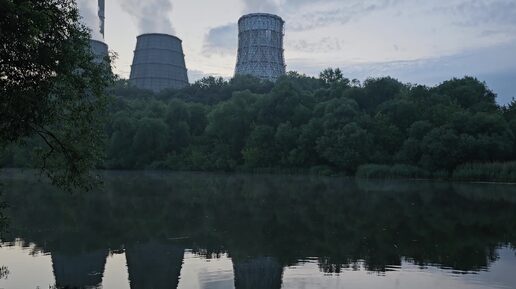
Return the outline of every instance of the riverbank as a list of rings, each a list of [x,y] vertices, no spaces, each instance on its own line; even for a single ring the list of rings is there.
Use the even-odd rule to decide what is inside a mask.
[[[516,162],[508,162],[506,163],[473,163],[461,165],[451,172],[443,171],[430,172],[419,167],[410,165],[400,164],[389,165],[373,164],[368,164],[360,166],[355,174],[352,175],[337,171],[328,166],[317,166],[310,168],[250,168],[240,167],[230,171],[214,170],[176,170],[156,167],[143,169],[144,171],[153,172],[161,171],[164,172],[180,172],[219,173],[238,173],[257,175],[296,175],[317,176],[342,177],[377,180],[409,179],[416,180],[434,180],[479,183],[495,183],[516,184]],[[26,168],[2,168],[1,171],[5,173],[11,178],[16,177],[17,173],[31,171],[36,172],[36,169]],[[117,171],[138,171],[142,169],[110,169],[102,168],[98,171],[112,172]],[[34,177],[41,180],[44,177],[35,172]],[[26,174],[21,173],[22,176],[26,177]]]
[[[430,172],[416,166],[397,164],[391,166],[387,165],[368,164],[359,167],[355,177],[370,179],[432,179],[458,181],[473,182],[516,183],[516,162],[510,162],[504,163],[494,162],[492,163],[472,163],[460,165],[451,172],[443,171]]]

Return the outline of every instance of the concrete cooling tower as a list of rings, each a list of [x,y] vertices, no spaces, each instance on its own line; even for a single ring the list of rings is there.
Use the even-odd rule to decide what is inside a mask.
[[[94,37],[97,39],[90,39],[89,41],[90,49],[94,57],[94,62],[99,64],[105,61],[109,54],[109,49],[107,44],[100,39],[104,37],[104,32],[105,10],[105,0],[98,0],[98,10],[99,24],[100,26],[96,28],[102,37]],[[93,33],[95,35],[97,34]]]
[[[182,41],[178,38],[174,36],[165,34],[151,33],[153,34],[145,34],[138,36],[130,76],[130,83],[138,88],[150,90],[157,92],[169,88],[176,89],[180,89],[188,85],[188,78],[182,46]]]
[[[99,63],[103,62],[108,55],[108,46],[106,43],[96,40],[94,40],[90,39],[90,48],[92,52],[94,57],[94,62]]]
[[[263,79],[274,81],[279,77],[285,74],[286,69],[285,65],[283,44],[284,28],[284,23],[283,19],[276,15],[260,13],[246,15],[241,17],[238,22],[239,30],[239,41],[237,61],[235,75],[251,75]]]

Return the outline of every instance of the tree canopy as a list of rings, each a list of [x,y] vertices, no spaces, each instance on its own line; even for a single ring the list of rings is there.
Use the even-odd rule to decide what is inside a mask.
[[[88,29],[81,24],[76,2],[72,0],[0,0],[0,89],[0,145],[5,146],[10,144],[27,142],[27,138],[38,136],[40,141],[37,146],[36,165],[57,184],[68,189],[77,188],[87,189],[91,184],[89,172],[99,161],[103,151],[102,140],[103,130],[101,121],[103,117],[107,101],[104,91],[112,79],[108,61],[100,63],[94,61],[89,42],[90,36]]]
[[[459,165],[471,162],[507,161],[516,159],[514,103],[503,108],[496,104],[494,95],[485,84],[474,78],[451,79],[435,87],[404,84],[393,78],[369,78],[363,84],[344,78],[339,70],[327,69],[317,78],[304,76],[293,72],[273,83],[245,76],[226,81],[222,79],[206,78],[183,90],[162,92],[156,95],[122,85],[115,86],[113,92],[117,97],[111,108],[111,119],[106,129],[108,136],[108,151],[104,168],[121,169],[140,169],[149,168],[210,171],[257,170],[271,169],[291,171],[321,170],[352,175],[363,164],[404,165],[440,175],[449,175]]]

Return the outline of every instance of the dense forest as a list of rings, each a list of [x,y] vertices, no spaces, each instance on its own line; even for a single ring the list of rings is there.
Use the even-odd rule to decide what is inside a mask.
[[[358,175],[366,177],[450,177],[454,175],[467,180],[477,168],[486,168],[489,163],[489,169],[504,175],[500,180],[516,179],[514,165],[506,162],[516,159],[516,101],[504,107],[496,104],[496,96],[485,84],[471,77],[446,81],[434,87],[402,83],[392,78],[369,78],[362,83],[344,77],[339,69],[326,69],[317,79],[291,72],[274,83],[240,75],[228,81],[221,78],[205,78],[179,91],[170,90],[156,94],[131,87],[127,81],[120,80],[109,90],[114,99],[110,105],[110,116],[105,128],[106,156],[98,167],[110,169],[162,169],[196,171],[312,172],[313,173]],[[27,149],[11,148],[2,158],[3,166],[27,166]],[[36,141],[28,141],[27,147],[37,146]]]

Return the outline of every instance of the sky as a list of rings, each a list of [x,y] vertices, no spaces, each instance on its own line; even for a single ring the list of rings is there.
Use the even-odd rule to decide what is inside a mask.
[[[516,95],[516,0],[298,0],[106,0],[106,28],[105,41],[118,56],[115,65],[115,72],[128,78],[137,34],[153,32],[173,34],[182,39],[189,76],[191,82],[210,75],[230,78],[234,74],[237,46],[237,20],[245,13],[264,12],[277,14],[285,20],[285,54],[287,69],[314,76],[327,67],[341,68],[347,78],[363,80],[369,77],[393,76],[403,82],[422,84],[433,86],[453,77],[474,76],[485,82],[499,96],[498,102],[505,105]],[[85,18],[92,13],[84,11]]]

